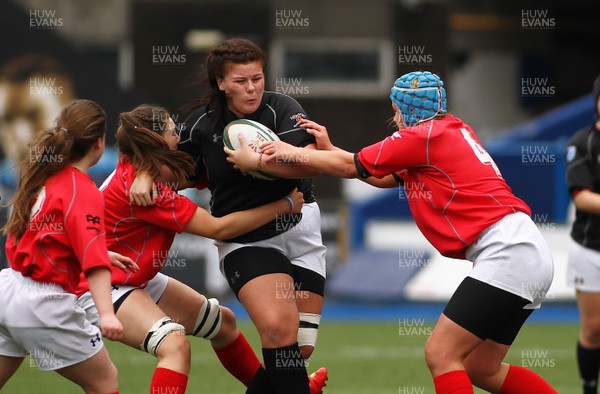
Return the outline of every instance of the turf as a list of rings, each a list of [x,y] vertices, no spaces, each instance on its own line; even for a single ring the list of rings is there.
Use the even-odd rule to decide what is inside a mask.
[[[323,365],[329,369],[329,380],[324,394],[407,394],[434,393],[433,386],[423,358],[423,346],[431,327],[418,318],[387,323],[323,322],[320,331],[317,350],[310,361],[309,372]],[[562,394],[579,393],[575,354],[575,345],[579,327],[574,324],[542,324],[528,323],[522,330],[506,358],[510,363],[530,367],[545,378]],[[244,388],[222,368],[207,342],[193,338],[192,342],[192,370],[187,393],[204,393],[217,394],[244,393]],[[120,344],[107,342],[107,346],[120,374],[120,393],[149,393],[149,383],[156,361],[153,357]],[[65,394],[82,392],[78,387],[62,378],[56,373],[43,373],[31,366],[28,357],[17,372],[1,392],[6,393],[56,393]],[[239,325],[256,351],[261,351],[255,330],[249,323],[243,322]]]

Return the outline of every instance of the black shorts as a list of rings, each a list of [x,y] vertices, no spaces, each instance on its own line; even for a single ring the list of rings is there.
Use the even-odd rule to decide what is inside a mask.
[[[454,322],[483,340],[488,339],[504,345],[511,345],[516,337],[519,331],[533,310],[522,308],[531,302],[521,297],[470,277],[466,277],[460,284],[443,311],[444,315]]]
[[[276,249],[251,246],[236,249],[236,250],[226,255],[223,261],[223,265],[225,274],[230,287],[237,297],[240,290],[246,283],[255,278],[264,275],[275,273],[282,273],[287,274],[293,278],[294,282],[294,289],[301,291],[307,291],[324,296],[325,278],[314,271],[294,265],[290,261],[285,255]]]

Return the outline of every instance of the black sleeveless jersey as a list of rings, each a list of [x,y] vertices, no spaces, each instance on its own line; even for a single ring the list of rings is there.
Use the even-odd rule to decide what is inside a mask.
[[[215,217],[221,217],[230,213],[260,206],[281,199],[297,187],[304,195],[305,203],[315,202],[312,179],[279,179],[271,181],[258,179],[249,175],[245,176],[226,160],[227,156],[223,148],[223,128],[238,117],[225,108],[221,119],[213,119],[206,112],[206,107],[201,107],[188,117],[180,131],[181,138],[178,149],[191,154],[196,163],[196,177],[203,175],[207,176],[211,193],[210,210]],[[315,138],[299,127],[301,118],[308,118],[304,110],[296,100],[288,96],[274,92],[265,91],[262,101],[256,112],[245,118],[261,123],[276,133],[282,141],[300,147],[315,143]],[[270,238],[282,232],[281,228],[289,229],[294,226],[277,226],[276,220],[246,234],[227,241],[247,243]],[[301,213],[285,220],[297,223],[301,218]]]
[[[577,132],[570,138],[566,152],[566,182],[570,194],[577,190],[588,189],[595,193],[600,193],[600,132],[593,127],[587,127]],[[574,240],[585,247],[598,251],[600,251],[600,215],[591,214],[580,210],[576,210],[576,216],[571,231],[571,235]]]

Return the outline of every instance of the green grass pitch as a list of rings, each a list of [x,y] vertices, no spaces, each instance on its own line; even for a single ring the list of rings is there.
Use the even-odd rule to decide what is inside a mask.
[[[323,322],[320,330],[317,349],[310,362],[309,373],[324,365],[329,369],[329,379],[325,394],[408,394],[435,393],[423,356],[423,347],[432,326],[415,319],[411,321],[382,323],[376,322]],[[562,394],[576,394],[582,392],[579,388],[575,356],[575,345],[579,329],[577,325],[545,324],[528,323],[522,330],[506,358],[508,362],[532,368],[547,380]],[[194,394],[206,393],[211,394],[243,393],[245,388],[224,370],[206,341],[191,337],[192,349],[192,368],[187,392]],[[157,361],[153,357],[120,344],[107,341],[107,346],[120,374],[120,392],[135,394],[149,393],[149,382]],[[78,387],[52,372],[40,373],[26,358],[21,367],[3,389],[3,393],[18,394],[53,393],[67,394],[81,392]],[[254,326],[247,322],[239,324],[256,352],[260,352],[260,347]]]

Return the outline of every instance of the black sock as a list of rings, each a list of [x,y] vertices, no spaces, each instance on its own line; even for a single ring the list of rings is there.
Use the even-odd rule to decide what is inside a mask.
[[[577,358],[579,371],[583,388],[583,394],[597,394],[598,378],[600,367],[600,349],[590,349],[584,348],[578,341],[577,346]]]
[[[249,385],[246,390],[246,394],[277,394],[267,375],[266,370],[261,366],[257,371]]]
[[[277,393],[282,394],[310,394],[308,377],[304,362],[298,344],[295,344],[283,347],[270,349],[262,349],[266,370],[268,376]]]

